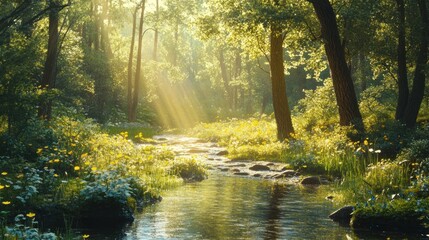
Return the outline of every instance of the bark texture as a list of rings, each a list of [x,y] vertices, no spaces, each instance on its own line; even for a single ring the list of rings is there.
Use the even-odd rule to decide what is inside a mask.
[[[275,24],[271,24],[270,43],[270,64],[272,87],[273,102],[274,112],[275,117],[277,126],[277,137],[279,141],[292,138],[294,131],[291,118],[290,110],[288,105],[288,101],[286,93],[286,87],[284,69],[283,41],[281,29]]]
[[[339,109],[340,125],[345,126],[353,125],[356,130],[361,133],[364,132],[364,128],[361,114],[359,110],[358,104],[351,74],[345,58],[345,53],[341,42],[336,19],[336,15],[329,0],[309,0],[312,4],[314,8],[321,27],[321,32],[325,49],[329,64],[335,92],[337,104]]]

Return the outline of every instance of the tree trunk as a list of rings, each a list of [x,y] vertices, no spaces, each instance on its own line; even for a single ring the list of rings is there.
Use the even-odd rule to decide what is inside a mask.
[[[141,73],[142,51],[143,28],[144,23],[144,19],[145,5],[146,1],[144,0],[142,2],[140,19],[139,28],[138,49],[137,56],[136,70],[134,88],[133,100],[130,118],[131,121],[134,122],[137,120],[137,108],[139,99],[140,91]]]
[[[156,61],[157,61],[158,42],[159,33],[158,29],[159,25],[159,0],[156,0],[156,24],[154,36],[154,41],[153,56],[153,60]]]
[[[270,64],[272,87],[273,102],[274,112],[275,117],[277,126],[277,137],[279,141],[291,138],[294,131],[292,124],[291,116],[286,93],[286,87],[284,69],[283,43],[283,39],[280,28],[275,23],[271,25],[270,42]]]
[[[426,0],[419,0],[418,3],[420,12],[421,20],[420,43],[418,55],[416,61],[416,66],[414,74],[413,84],[410,96],[408,102],[404,117],[404,121],[407,127],[411,128],[415,127],[418,114],[423,99],[425,87],[425,70],[428,59],[427,50],[428,52],[428,39],[427,37],[429,33],[429,23],[428,19],[427,12]]]
[[[112,50],[110,45],[109,30],[109,23],[108,25],[109,19],[109,14],[108,16],[109,10],[109,0],[104,0],[102,4],[102,10],[100,18],[100,22],[101,40],[100,39],[102,49],[110,59],[113,55]]]
[[[133,19],[132,36],[130,49],[128,65],[128,72],[127,91],[128,121],[131,122],[132,120],[132,105],[133,101],[132,96],[132,88],[133,90],[132,81],[132,73],[133,69],[132,68],[133,64],[134,52],[135,34],[136,30],[136,25],[137,13],[139,8],[137,5],[136,7],[133,14]]]
[[[226,92],[226,96],[227,102],[229,108],[232,109],[232,90],[230,84],[230,78],[228,75],[228,70],[225,62],[224,53],[223,49],[220,49],[219,56],[219,61],[221,70],[221,74],[223,82],[224,87]]]
[[[307,0],[312,3],[321,27],[321,32],[324,44],[325,50],[328,60],[331,72],[337,102],[339,109],[340,121],[340,125],[345,126],[353,125],[354,128],[360,133],[364,133],[364,128],[361,113],[360,113],[351,74],[346,62],[344,49],[341,43],[335,14],[329,0]]]
[[[398,97],[395,116],[395,120],[403,120],[409,96],[409,92],[407,74],[406,58],[405,21],[405,9],[404,0],[396,0],[397,4],[398,22],[398,38],[397,53],[398,75]]]
[[[53,89],[55,85],[57,70],[58,43],[59,37],[58,27],[59,23],[59,10],[55,1],[50,1],[49,24],[49,28],[48,47],[47,56],[44,67],[44,71],[43,76],[40,82],[41,87],[47,92],[48,90],[47,97],[43,98],[40,102],[38,113],[39,117],[46,120],[50,120],[52,115],[52,100],[49,96],[49,91]]]

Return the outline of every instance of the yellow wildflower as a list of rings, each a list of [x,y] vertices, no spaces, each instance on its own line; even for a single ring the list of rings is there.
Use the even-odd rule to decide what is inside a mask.
[[[3,176],[5,176],[9,173],[5,172],[2,172],[1,175]]]
[[[4,189],[5,187],[6,186],[0,185],[0,190]]]
[[[365,146],[369,145],[368,144],[368,140],[365,139],[363,143],[364,143]]]
[[[30,218],[33,218],[37,215],[35,213],[31,212],[27,213],[26,216]]]
[[[10,205],[12,203],[9,201],[3,201],[2,204],[5,205]]]
[[[92,171],[96,171],[97,169],[97,167],[92,167],[91,169]]]
[[[71,155],[72,155],[73,151],[70,151],[66,154]]]
[[[55,177],[59,177],[59,175],[57,174],[52,175]]]
[[[55,159],[54,158],[53,162],[57,163],[61,161],[59,159]]]
[[[43,149],[42,148],[38,148],[36,152],[37,154],[41,154],[43,151]]]
[[[81,153],[81,158],[84,158],[88,156],[88,153],[83,153],[82,155]]]
[[[88,234],[84,234],[83,237],[83,239],[87,239],[91,236]]]
[[[75,171],[79,171],[80,169],[80,167],[79,166],[75,166],[74,169]]]

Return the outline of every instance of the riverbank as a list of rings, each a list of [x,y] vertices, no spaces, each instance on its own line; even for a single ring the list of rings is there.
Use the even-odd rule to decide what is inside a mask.
[[[273,120],[269,118],[258,119],[234,120],[199,125],[190,132],[195,136],[210,141],[215,141],[227,149],[229,156],[233,161],[250,160],[258,161],[262,159],[288,165],[293,171],[306,175],[328,176],[333,182],[336,187],[327,197],[338,204],[343,205],[350,205],[354,206],[352,226],[386,230],[389,225],[379,223],[387,219],[391,220],[391,226],[399,225],[404,221],[413,223],[405,230],[424,229],[429,222],[428,215],[429,211],[428,188],[429,150],[429,129],[425,124],[413,131],[409,131],[398,125],[382,126],[376,130],[368,131],[368,136],[363,136],[360,141],[350,141],[347,135],[349,129],[340,127],[326,128],[317,128],[310,131],[298,131],[293,139],[280,143],[275,139],[276,129]]]

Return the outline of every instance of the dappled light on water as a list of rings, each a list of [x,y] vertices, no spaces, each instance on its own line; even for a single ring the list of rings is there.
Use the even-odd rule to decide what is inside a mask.
[[[333,206],[328,202],[316,198],[315,189],[310,192],[306,191],[300,191],[295,185],[280,185],[270,181],[264,181],[246,178],[229,177],[212,175],[209,179],[200,183],[190,184],[165,194],[162,203],[147,208],[141,214],[136,216],[136,222],[127,232],[127,236],[123,239],[136,239],[137,237],[151,239],[172,239],[176,238],[185,239],[318,239],[321,235],[326,239],[344,239],[347,234],[352,235],[351,229],[341,227],[326,217],[333,210]]]

